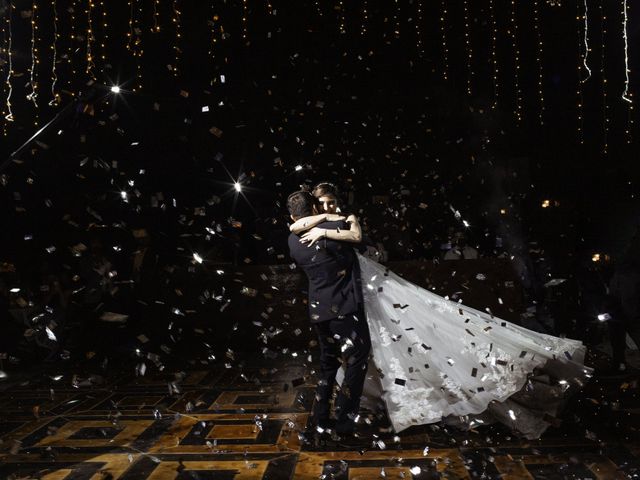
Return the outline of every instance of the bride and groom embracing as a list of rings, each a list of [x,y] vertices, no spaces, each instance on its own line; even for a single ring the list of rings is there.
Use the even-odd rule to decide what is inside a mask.
[[[538,333],[439,296],[406,281],[378,263],[357,253],[353,246],[361,241],[360,227],[355,216],[339,215],[336,187],[325,183],[317,186],[312,192],[300,191],[292,193],[286,202],[293,222],[288,243],[291,257],[307,276],[309,314],[320,348],[320,370],[312,416],[313,422],[320,432],[329,430],[344,438],[353,436],[361,400],[365,397],[381,398],[394,431],[399,432],[411,426],[443,422],[466,428],[499,421],[528,439],[538,438],[549,426],[561,423],[557,415],[570,395],[582,387],[592,375],[592,370],[584,365],[585,346],[579,341]],[[345,373],[334,403],[335,419],[330,415],[330,402],[340,367]],[[367,369],[370,352],[375,368]]]

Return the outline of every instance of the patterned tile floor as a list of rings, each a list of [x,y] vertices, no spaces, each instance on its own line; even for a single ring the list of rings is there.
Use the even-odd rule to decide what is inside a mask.
[[[436,479],[613,479],[640,478],[640,406],[637,382],[622,378],[598,379],[567,407],[562,427],[550,430],[540,441],[520,440],[500,425],[469,432],[452,431],[441,425],[414,427],[398,436],[376,430],[379,436],[352,448],[336,445],[328,449],[303,444],[298,434],[305,428],[313,399],[312,378],[301,383],[291,379],[303,379],[307,370],[301,364],[223,369],[219,371],[193,371],[177,375],[160,373],[143,377],[125,376],[111,380],[95,378],[93,386],[79,380],[74,388],[69,377],[16,382],[0,393],[0,479],[82,480],[187,479],[363,479],[391,478]]]

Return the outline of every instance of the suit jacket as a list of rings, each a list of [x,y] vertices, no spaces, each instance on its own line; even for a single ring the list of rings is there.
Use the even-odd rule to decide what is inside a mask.
[[[358,260],[352,243],[334,241],[324,238],[311,247],[300,242],[300,237],[292,233],[288,240],[290,255],[299,267],[303,269],[309,280],[308,296],[309,300],[309,315],[312,323],[343,317],[359,310],[363,303],[362,285]],[[345,222],[325,222],[318,225],[319,228],[330,229],[347,228]]]

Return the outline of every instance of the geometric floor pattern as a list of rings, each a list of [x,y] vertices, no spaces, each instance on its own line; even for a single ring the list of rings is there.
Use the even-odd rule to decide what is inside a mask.
[[[179,375],[130,376],[98,385],[73,387],[68,378],[49,384],[16,386],[0,395],[0,479],[84,480],[259,479],[466,479],[481,478],[509,480],[522,479],[626,479],[640,471],[640,445],[634,442],[611,443],[579,434],[548,435],[537,441],[527,441],[511,437],[506,432],[482,431],[455,435],[437,428],[415,429],[397,437],[391,434],[381,442],[356,450],[323,451],[302,445],[297,432],[304,430],[310,412],[314,389],[308,378],[291,385],[291,379],[303,379],[304,367],[286,365],[275,373],[264,368],[190,372]],[[640,409],[624,413],[629,422],[640,419]]]

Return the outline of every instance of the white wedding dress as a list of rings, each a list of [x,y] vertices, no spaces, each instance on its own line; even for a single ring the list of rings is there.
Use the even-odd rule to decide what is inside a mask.
[[[393,428],[397,433],[411,426],[443,421],[468,428],[499,420],[529,439],[539,437],[549,425],[556,422],[555,416],[568,396],[587,382],[593,369],[583,366],[585,347],[581,342],[534,332],[488,314],[438,296],[403,279],[380,264],[359,255],[366,311],[371,336],[373,360],[370,364],[361,405],[371,408],[382,397]]]

